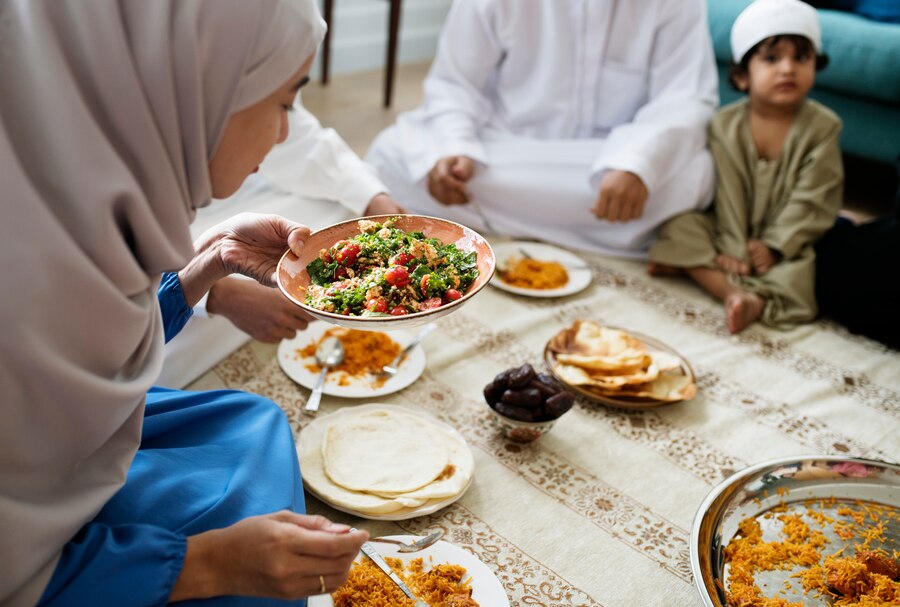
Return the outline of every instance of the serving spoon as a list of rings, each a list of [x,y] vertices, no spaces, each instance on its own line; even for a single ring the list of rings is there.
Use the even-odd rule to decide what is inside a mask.
[[[432,545],[442,538],[444,531],[439,529],[423,537],[421,537],[412,542],[407,542],[387,537],[379,537],[368,540],[372,542],[394,544],[399,546],[399,552],[404,553],[408,553],[417,552],[425,549]]]
[[[321,368],[319,376],[305,407],[306,411],[316,411],[318,410],[324,387],[326,375],[329,369],[340,364],[344,358],[344,349],[340,340],[334,337],[329,337],[321,342],[318,346],[315,353],[315,359],[317,363]]]

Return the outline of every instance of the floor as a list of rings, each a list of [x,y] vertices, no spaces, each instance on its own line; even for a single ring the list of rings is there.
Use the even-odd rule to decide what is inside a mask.
[[[400,65],[397,68],[392,108],[388,109],[382,108],[383,90],[383,70],[375,70],[342,75],[332,76],[328,84],[323,86],[317,81],[311,82],[303,90],[303,103],[320,121],[323,125],[334,128],[357,153],[363,156],[374,138],[380,131],[394,123],[398,114],[416,107],[420,102],[422,91],[422,83],[430,66],[430,62],[414,64]]]
[[[393,105],[389,110],[381,106],[383,94],[383,70],[376,70],[333,76],[328,85],[323,86],[318,81],[312,82],[303,90],[303,103],[326,126],[334,128],[357,153],[363,156],[374,138],[380,131],[394,123],[397,115],[419,105],[422,93],[422,84],[430,66],[430,62],[398,66]],[[845,208],[856,213],[861,220],[878,216],[891,211],[898,184],[896,167],[846,156]]]

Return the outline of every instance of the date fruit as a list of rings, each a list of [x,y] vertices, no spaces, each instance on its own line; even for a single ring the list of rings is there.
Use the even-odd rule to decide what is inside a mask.
[[[498,374],[483,390],[484,397],[489,406],[502,415],[518,421],[530,422],[550,421],[559,417],[573,407],[575,395],[563,389],[553,377],[545,373],[537,373],[531,365],[527,363],[519,367],[508,369]]]

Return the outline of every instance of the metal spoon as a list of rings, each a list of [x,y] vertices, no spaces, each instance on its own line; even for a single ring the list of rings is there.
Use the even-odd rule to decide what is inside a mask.
[[[344,360],[344,349],[340,340],[334,337],[329,337],[321,342],[317,348],[315,355],[316,362],[322,369],[318,377],[309,399],[306,404],[305,411],[316,411],[318,410],[324,387],[327,371],[332,367],[339,365]]]
[[[432,323],[422,328],[422,329],[413,339],[395,358],[390,364],[386,365],[382,368],[382,373],[391,376],[395,375],[398,371],[399,364],[402,359],[428,335],[436,329],[436,324]]]
[[[442,538],[444,531],[439,529],[423,537],[421,537],[412,542],[406,542],[399,540],[386,537],[371,538],[371,542],[387,543],[394,544],[399,546],[399,552],[404,553],[408,553],[420,551],[425,549],[432,545]]]

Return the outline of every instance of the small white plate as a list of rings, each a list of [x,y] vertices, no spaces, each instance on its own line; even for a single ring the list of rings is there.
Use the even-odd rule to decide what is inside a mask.
[[[432,499],[415,508],[404,508],[385,514],[376,514],[361,512],[331,502],[320,494],[310,479],[315,477],[304,470],[304,466],[310,466],[309,460],[302,455],[308,449],[320,450],[327,428],[341,416],[364,414],[372,410],[385,409],[420,417],[426,422],[449,434],[468,447],[464,437],[455,429],[427,413],[410,408],[387,404],[372,403],[338,410],[332,413],[316,418],[302,429],[296,445],[302,475],[304,479],[304,488],[318,499],[333,508],[342,512],[366,519],[392,521],[405,520],[434,513],[450,505],[460,499],[470,487],[474,478],[474,472],[466,485],[458,494],[444,498]]]
[[[422,558],[426,568],[431,564],[442,564],[447,563],[460,565],[466,569],[466,576],[471,577],[472,597],[483,607],[509,607],[508,597],[502,585],[494,573],[481,561],[466,550],[444,541],[439,541],[427,549],[414,553],[400,553],[395,546],[388,544],[373,543],[380,554],[386,557],[396,557],[408,562],[415,558]],[[331,595],[309,596],[308,607],[333,607]],[[415,536],[398,535],[389,537],[406,541],[415,540]],[[356,559],[366,558],[361,554]]]
[[[327,376],[323,394],[345,398],[370,398],[394,393],[410,385],[420,377],[424,370],[426,361],[424,351],[421,345],[412,349],[400,364],[398,371],[394,376],[386,379],[382,385],[377,385],[377,378],[372,375],[353,377],[346,376],[347,385],[339,385],[338,380],[346,375],[342,373],[332,373]],[[310,370],[305,366],[315,364],[314,356],[301,357],[297,352],[318,340],[328,330],[335,326],[318,320],[309,324],[307,330],[300,332],[291,340],[284,340],[279,344],[277,358],[280,366],[291,379],[307,389],[312,389],[319,374]],[[416,333],[405,331],[384,332],[402,348],[411,342]]]
[[[492,245],[495,255],[498,270],[506,269],[510,258],[522,259],[524,251],[537,260],[558,262],[566,268],[569,280],[564,286],[554,289],[528,289],[507,284],[499,276],[500,272],[495,272],[490,284],[501,290],[520,295],[539,298],[551,298],[567,296],[580,292],[590,284],[593,276],[592,271],[585,260],[570,252],[552,245],[528,241],[511,241]]]

